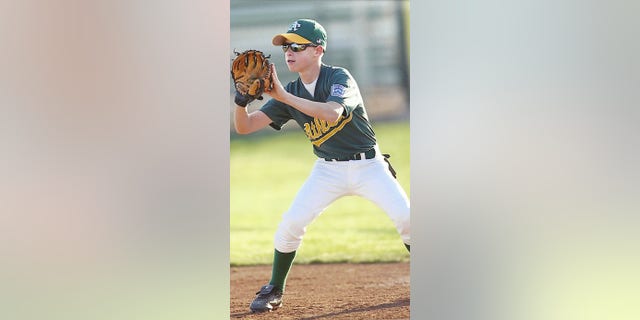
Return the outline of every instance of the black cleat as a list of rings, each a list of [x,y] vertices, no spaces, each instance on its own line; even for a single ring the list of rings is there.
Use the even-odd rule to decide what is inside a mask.
[[[270,284],[264,286],[256,293],[257,295],[251,304],[250,308],[252,312],[262,312],[275,310],[282,305],[282,290],[279,289]]]

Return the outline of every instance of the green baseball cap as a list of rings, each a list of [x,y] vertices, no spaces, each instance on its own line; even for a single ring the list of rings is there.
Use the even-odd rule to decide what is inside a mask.
[[[320,46],[326,51],[327,39],[327,34],[324,28],[317,21],[309,19],[298,19],[290,25],[286,33],[279,34],[273,37],[272,44],[278,46],[288,42],[302,44],[314,44]]]

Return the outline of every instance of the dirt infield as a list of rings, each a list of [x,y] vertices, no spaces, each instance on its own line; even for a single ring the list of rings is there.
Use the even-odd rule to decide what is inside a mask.
[[[267,283],[271,273],[271,266],[239,267],[232,267],[230,275],[231,298],[230,305],[231,319],[395,319],[410,319],[410,263],[382,263],[380,264],[335,264],[293,265],[288,279],[282,307],[272,312],[254,314],[250,312],[248,306],[261,286]]]

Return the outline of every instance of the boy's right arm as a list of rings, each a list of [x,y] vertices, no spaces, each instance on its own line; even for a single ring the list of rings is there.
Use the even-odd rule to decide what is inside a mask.
[[[234,121],[235,129],[238,134],[249,134],[264,128],[269,125],[272,121],[265,113],[259,110],[254,111],[249,114],[246,107],[236,106],[235,110]]]

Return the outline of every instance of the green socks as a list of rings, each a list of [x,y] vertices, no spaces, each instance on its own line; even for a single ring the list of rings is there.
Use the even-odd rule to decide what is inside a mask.
[[[288,253],[284,253],[274,250],[274,259],[272,269],[272,274],[271,279],[269,284],[273,285],[279,288],[284,292],[286,280],[289,271],[292,265],[294,259],[296,255],[296,251]]]
[[[270,284],[281,289],[284,292],[286,281],[287,276],[293,263],[294,259],[296,255],[296,251],[288,253],[284,253],[274,250],[274,258],[273,262],[271,279],[269,283]],[[410,245],[404,244],[407,250],[410,252]]]

